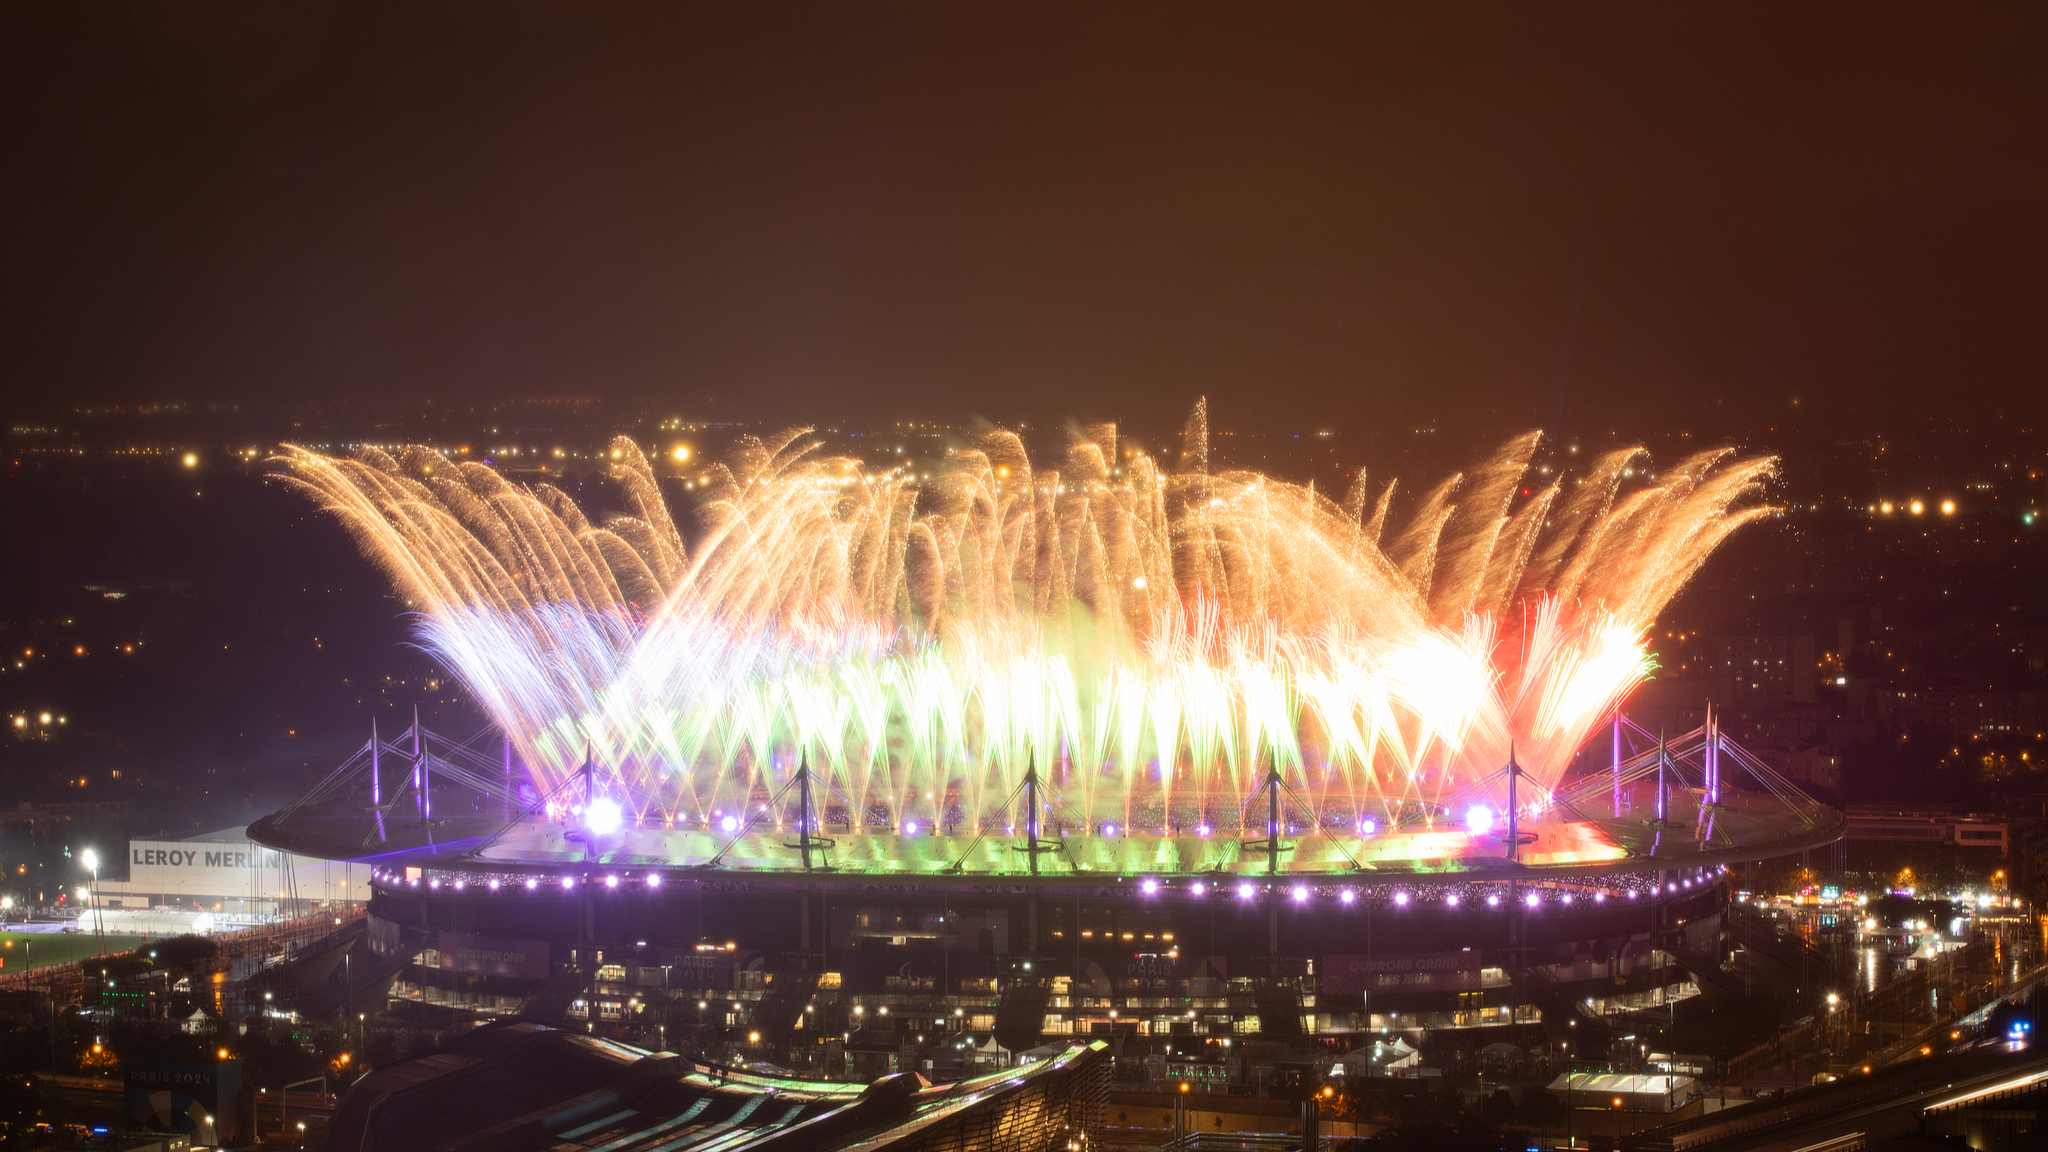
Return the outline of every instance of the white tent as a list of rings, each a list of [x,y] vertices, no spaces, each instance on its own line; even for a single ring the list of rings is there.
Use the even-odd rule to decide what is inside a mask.
[[[1331,1066],[1331,1074],[1338,1074],[1337,1069],[1341,1067],[1344,1074],[1359,1076],[1380,1076],[1395,1075],[1419,1065],[1420,1052],[1406,1042],[1404,1038],[1396,1036],[1391,1041],[1375,1040],[1368,1046],[1363,1046],[1345,1054],[1339,1063]]]

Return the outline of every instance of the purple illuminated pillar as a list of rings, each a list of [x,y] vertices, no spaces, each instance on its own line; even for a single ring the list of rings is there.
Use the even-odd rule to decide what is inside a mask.
[[[1656,808],[1656,820],[1660,826],[1665,822],[1667,811],[1667,785],[1666,774],[1667,756],[1666,743],[1660,730],[1658,750]]]
[[[1612,730],[1612,777],[1613,795],[1612,804],[1613,814],[1619,817],[1622,799],[1621,775],[1620,771],[1622,760],[1622,716],[1617,705],[1615,709]]]
[[[414,785],[417,791],[419,816],[423,822],[430,819],[430,803],[425,760],[423,750],[422,730],[416,707],[413,731]]]
[[[1719,786],[1719,745],[1718,724],[1710,704],[1708,709],[1707,720],[1706,766],[1707,774],[1707,799],[1709,804],[1718,804]]]

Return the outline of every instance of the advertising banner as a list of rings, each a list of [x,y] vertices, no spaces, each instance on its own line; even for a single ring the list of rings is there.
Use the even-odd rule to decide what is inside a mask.
[[[1325,955],[1321,960],[1321,990],[1327,994],[1345,994],[1371,991],[1418,990],[1477,990],[1480,986],[1480,954],[1475,950],[1408,953],[1346,954]]]
[[[549,946],[547,941],[495,937],[463,933],[441,932],[438,946],[440,967],[445,970],[537,979],[545,978],[549,971]]]
[[[669,986],[673,988],[724,989],[732,988],[735,959],[732,953],[716,952],[699,953],[691,950],[660,949],[662,964],[668,968]]]
[[[124,1107],[128,1120],[139,1129],[190,1136],[195,1146],[226,1146],[238,1138],[237,1101],[241,1087],[240,1061],[224,1061],[212,1064],[129,1064],[124,1071]]]
[[[1194,978],[1221,979],[1227,977],[1227,957],[1173,953],[1130,953],[1112,956],[1089,956],[1114,979],[1139,978],[1181,980]]]
[[[835,903],[830,909],[829,936],[831,949],[857,951],[872,948],[905,948],[1002,955],[1011,951],[1007,910],[969,907],[947,909]]]

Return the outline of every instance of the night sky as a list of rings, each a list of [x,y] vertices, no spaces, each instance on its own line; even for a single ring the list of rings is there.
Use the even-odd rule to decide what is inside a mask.
[[[2038,5],[1611,5],[769,4],[77,3],[29,0],[0,7],[0,216],[7,273],[0,305],[0,372],[16,410],[162,398],[601,396],[662,403],[699,417],[834,419],[855,414],[1176,420],[1196,394],[1238,420],[1349,426],[1478,415],[1567,431],[1781,411],[1793,400],[1843,414],[2039,412],[2048,357],[2048,9]]]

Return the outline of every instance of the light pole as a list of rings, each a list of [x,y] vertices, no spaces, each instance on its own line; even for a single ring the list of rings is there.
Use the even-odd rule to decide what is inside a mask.
[[[94,849],[88,848],[81,853],[81,862],[90,872],[92,881],[90,890],[89,909],[93,917],[96,953],[96,959],[103,954],[102,921],[98,908],[97,884],[98,856]]]
[[[280,1128],[288,1137],[289,1131],[288,1104],[289,1093],[292,1088],[314,1084],[320,1085],[322,1095],[326,1095],[326,1076],[321,1076],[287,1084],[282,1089],[280,1095]],[[299,1125],[299,1131],[303,1133],[305,1125],[302,1121]]]
[[[659,1033],[662,1049],[666,1052],[666,1017],[672,1005],[672,992],[670,984],[672,964],[663,964],[661,968],[664,978],[664,988],[663,1005],[659,1027]]]
[[[1568,1058],[1566,1072],[1567,1136],[1567,1148],[1575,1148],[1575,1139],[1573,1135],[1573,1117],[1572,1113],[1573,1091],[1573,1067]]]

